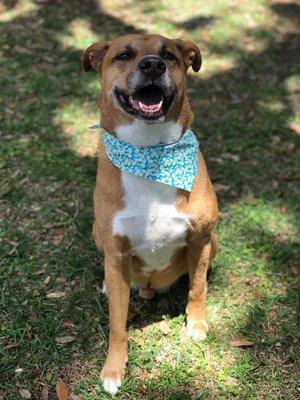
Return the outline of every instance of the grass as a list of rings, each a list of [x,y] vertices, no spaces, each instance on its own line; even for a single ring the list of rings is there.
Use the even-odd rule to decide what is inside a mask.
[[[90,233],[93,219],[92,196],[96,170],[96,136],[87,128],[99,120],[97,109],[98,84],[96,75],[82,73],[80,62],[82,51],[96,39],[107,40],[125,33],[138,31],[159,32],[173,37],[184,36],[199,44],[203,58],[202,73],[189,75],[189,92],[195,111],[195,125],[212,179],[219,187],[220,220],[217,229],[220,239],[220,250],[211,279],[207,304],[210,329],[208,340],[198,345],[192,344],[184,335],[184,312],[187,290],[187,280],[181,280],[166,294],[146,303],[132,295],[128,373],[118,399],[198,400],[203,399],[294,399],[299,396],[300,384],[296,374],[299,357],[299,340],[296,310],[299,268],[299,191],[298,180],[299,105],[297,94],[298,79],[296,66],[299,38],[296,25],[300,7],[291,1],[221,1],[215,2],[177,1],[74,1],[40,2],[2,1],[0,20],[1,140],[0,267],[1,295],[0,355],[0,399],[19,400],[19,388],[29,389],[33,399],[40,399],[43,386],[49,385],[49,399],[55,399],[55,383],[61,378],[84,400],[109,399],[102,389],[98,375],[107,350],[108,320],[107,300],[99,292],[103,276],[102,257],[96,250]],[[230,341],[242,336],[255,344],[247,349],[231,347]],[[60,345],[55,339],[69,335],[74,340]],[[62,298],[48,298],[53,293],[62,292]]]

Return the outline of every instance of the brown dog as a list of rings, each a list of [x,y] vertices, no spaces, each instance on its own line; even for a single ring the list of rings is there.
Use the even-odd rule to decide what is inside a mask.
[[[98,249],[104,252],[105,280],[108,294],[110,323],[109,346],[107,358],[101,374],[105,390],[112,394],[116,393],[124,376],[127,359],[127,340],[126,325],[131,284],[139,287],[141,297],[151,298],[156,290],[166,290],[183,274],[189,273],[190,287],[186,311],[188,335],[195,340],[205,339],[208,329],[205,312],[206,276],[217,248],[216,237],[212,232],[217,220],[218,213],[215,192],[208,176],[204,160],[199,151],[198,174],[191,192],[161,183],[141,178],[122,171],[109,160],[104,145],[100,139],[98,170],[94,198],[95,218],[93,233]],[[136,146],[152,146],[177,142],[193,121],[193,115],[186,93],[186,72],[190,66],[196,72],[200,70],[201,58],[199,48],[189,41],[168,39],[158,35],[128,35],[104,44],[96,43],[87,49],[84,56],[83,65],[86,71],[94,69],[100,73],[102,90],[100,104],[102,126],[111,134],[121,140]]]

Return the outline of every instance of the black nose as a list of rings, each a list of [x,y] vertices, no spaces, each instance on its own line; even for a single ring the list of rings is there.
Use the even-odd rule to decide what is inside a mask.
[[[147,56],[141,60],[138,65],[140,71],[148,77],[154,80],[154,79],[158,79],[166,70],[166,66],[165,64],[159,57],[155,56]]]

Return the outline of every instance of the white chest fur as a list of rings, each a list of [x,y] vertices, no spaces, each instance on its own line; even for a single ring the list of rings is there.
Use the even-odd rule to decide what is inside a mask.
[[[125,208],[114,216],[113,225],[113,230],[114,234],[125,235],[130,239],[133,253],[142,258],[147,268],[155,270],[162,270],[168,267],[172,254],[176,249],[184,246],[189,224],[189,217],[185,214],[179,213],[175,206],[176,196],[176,188],[156,182],[148,181],[122,171],[122,180],[125,191]]]
[[[189,226],[189,216],[178,211],[175,206],[176,200],[176,188],[161,183],[143,179],[122,171],[122,182],[125,193],[125,208],[116,214],[113,221],[113,233],[127,236],[130,240],[133,253],[142,258],[148,270],[162,270],[168,267],[171,257],[175,250],[184,246]],[[138,122],[125,126],[120,126],[117,130],[118,138],[138,146],[145,146],[171,143],[179,139],[183,129],[178,123],[170,122],[149,125]]]

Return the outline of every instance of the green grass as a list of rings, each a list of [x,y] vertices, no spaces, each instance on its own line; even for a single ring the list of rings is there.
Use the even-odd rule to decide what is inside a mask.
[[[118,1],[67,1],[38,3],[23,1],[3,1],[0,18],[0,86],[1,131],[0,274],[1,285],[0,308],[0,399],[17,400],[19,388],[27,388],[35,399],[40,399],[43,385],[50,385],[49,399],[55,399],[55,383],[62,378],[83,400],[110,399],[102,390],[99,374],[107,350],[108,318],[107,300],[98,292],[103,276],[102,257],[96,250],[90,233],[93,221],[92,198],[96,169],[96,136],[87,128],[99,120],[96,104],[98,97],[98,80],[95,75],[82,73],[80,61],[83,50],[96,39],[107,40],[125,33],[139,31],[158,32],[174,37],[186,37],[200,45],[203,58],[202,73],[188,75],[189,91],[195,112],[195,125],[212,179],[216,183],[228,186],[228,190],[218,192],[221,214],[217,230],[220,240],[220,248],[211,279],[207,304],[210,333],[207,340],[199,345],[192,344],[184,334],[184,313],[187,291],[187,280],[181,280],[167,293],[146,304],[133,293],[130,307],[134,317],[128,324],[130,337],[128,374],[117,399],[181,400],[220,399],[294,399],[299,396],[300,384],[296,374],[299,357],[299,340],[296,311],[299,263],[299,191],[298,180],[299,104],[297,100],[297,60],[299,37],[296,24],[300,6],[288,1],[278,3],[264,0],[203,2],[193,0],[124,2]],[[240,335],[253,342],[255,346],[245,349],[231,347],[230,341]],[[54,338],[73,334],[75,341],[60,346]],[[48,299],[47,293],[64,291],[64,298]],[[171,331],[166,335],[159,324],[164,319]],[[71,317],[73,324],[64,325]]]

